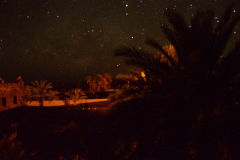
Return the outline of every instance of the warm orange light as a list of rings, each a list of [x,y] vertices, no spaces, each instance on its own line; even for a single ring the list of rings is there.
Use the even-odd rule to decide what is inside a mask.
[[[144,79],[146,76],[144,72],[141,72],[141,75]]]

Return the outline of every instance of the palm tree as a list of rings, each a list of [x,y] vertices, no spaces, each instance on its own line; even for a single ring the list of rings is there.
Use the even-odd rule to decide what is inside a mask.
[[[28,86],[28,91],[27,95],[28,99],[33,100],[38,100],[41,107],[43,107],[43,104],[44,100],[48,99],[49,100],[55,98],[57,96],[58,92],[53,90],[53,86],[52,83],[49,82],[45,80],[37,81],[37,80],[33,82],[32,82],[30,86]]]
[[[168,39],[173,45],[177,54],[177,58],[172,56],[156,41],[151,39],[146,41],[147,44],[157,49],[159,51],[155,54],[149,53],[145,51],[127,47],[120,49],[115,52],[115,55],[125,57],[126,64],[137,66],[143,69],[146,74],[147,79],[152,81],[154,78],[159,79],[170,88],[169,83],[178,81],[187,85],[203,84],[209,87],[209,83],[214,83],[214,86],[222,88],[228,85],[230,80],[236,76],[239,71],[235,66],[238,64],[239,60],[240,41],[236,43],[235,48],[231,51],[227,53],[224,52],[230,38],[233,30],[240,18],[238,15],[232,16],[232,10],[233,6],[230,6],[224,13],[218,24],[214,27],[213,23],[214,21],[214,15],[212,11],[201,12],[197,12],[194,17],[192,17],[190,27],[185,21],[180,14],[170,10],[167,11],[166,15],[173,29],[172,29],[167,25],[162,25],[162,29]],[[167,58],[167,63],[164,63],[163,59],[165,62]],[[161,84],[161,88],[165,86]]]
[[[232,14],[233,5],[230,5],[220,18],[220,23],[214,24],[214,13],[210,11],[197,12],[192,18],[189,25],[181,15],[174,11],[170,10],[166,12],[167,19],[171,26],[165,24],[161,26],[162,31],[164,32],[169,41],[175,48],[177,55],[175,57],[168,53],[164,47],[156,41],[151,39],[146,41],[146,44],[158,50],[155,54],[146,51],[127,47],[116,50],[115,56],[119,56],[124,57],[127,64],[139,67],[143,70],[146,76],[148,87],[142,99],[138,98],[124,103],[125,107],[131,107],[127,104],[134,106],[135,101],[140,105],[145,105],[146,109],[142,110],[140,115],[144,115],[147,110],[153,110],[153,106],[158,106],[165,111],[169,134],[168,139],[170,144],[184,148],[188,148],[189,142],[197,144],[197,140],[190,139],[187,133],[191,132],[194,133],[196,127],[202,131],[201,124],[206,124],[213,119],[217,119],[222,115],[228,110],[230,106],[234,106],[239,97],[232,83],[234,79],[240,72],[238,65],[240,61],[240,41],[236,42],[234,48],[228,52],[226,49],[234,28],[239,21],[240,16]],[[213,156],[216,152],[220,155],[220,151],[213,150],[215,144],[206,146],[199,142],[205,150],[210,146],[211,152],[206,152]],[[210,138],[205,135],[204,139],[200,139],[204,142],[212,138],[216,139],[216,135]],[[226,143],[222,142],[221,145],[225,147]],[[122,109],[121,104],[116,104]],[[196,155],[204,159],[200,154]],[[180,154],[182,155],[187,154],[186,152]],[[153,101],[147,103],[146,100]],[[204,136],[198,132],[198,135]],[[192,149],[195,154],[196,150]],[[179,135],[176,137],[176,132]],[[209,160],[209,157],[204,158]]]
[[[77,88],[78,89],[72,89],[65,93],[65,96],[69,98],[74,101],[74,104],[77,100],[81,99],[85,99],[86,97],[86,96],[85,92],[81,89]]]

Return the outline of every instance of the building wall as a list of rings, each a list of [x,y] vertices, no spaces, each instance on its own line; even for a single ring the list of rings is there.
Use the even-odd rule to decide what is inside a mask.
[[[8,83],[0,84],[0,111],[3,111],[9,109],[15,108],[21,106],[21,102],[24,90],[24,84],[22,82],[19,82],[15,83]],[[14,98],[15,97],[17,98]]]

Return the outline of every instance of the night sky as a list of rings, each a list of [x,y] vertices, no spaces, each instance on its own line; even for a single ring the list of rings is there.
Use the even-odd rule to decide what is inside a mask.
[[[149,37],[159,40],[164,44],[168,44],[160,30],[160,23],[165,23],[166,19],[163,15],[164,11],[170,8],[175,9],[184,15],[188,19],[194,14],[197,9],[213,8],[217,13],[215,19],[217,24],[219,15],[229,3],[229,0],[0,0],[0,65],[1,69],[0,76],[7,80],[11,81],[15,80],[17,76],[21,75],[25,81],[29,81],[37,79],[46,79],[52,81],[75,82],[88,75],[93,75],[106,72],[113,74],[127,71],[128,67],[119,58],[113,57],[113,50],[122,46],[133,46],[143,48],[144,40]],[[239,24],[233,33],[233,39],[238,39],[240,34]],[[233,11],[235,15],[240,13],[239,5],[240,1],[236,1],[237,3],[236,7]]]

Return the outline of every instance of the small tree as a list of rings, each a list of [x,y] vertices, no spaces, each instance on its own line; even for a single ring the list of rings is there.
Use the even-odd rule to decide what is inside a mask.
[[[108,83],[107,82],[107,86],[108,90],[110,87],[111,89],[112,77],[110,74],[106,73],[103,74],[103,75],[105,79],[106,79]]]
[[[86,78],[86,82],[88,86],[88,92],[90,95],[94,95],[95,94],[97,89],[96,78],[92,78],[91,76],[87,76]]]
[[[88,91],[89,95],[94,96],[95,96],[97,92],[107,91],[111,86],[112,79],[111,75],[110,75],[106,73],[104,74],[99,74],[94,77],[88,76],[86,78],[86,82],[88,86]]]

